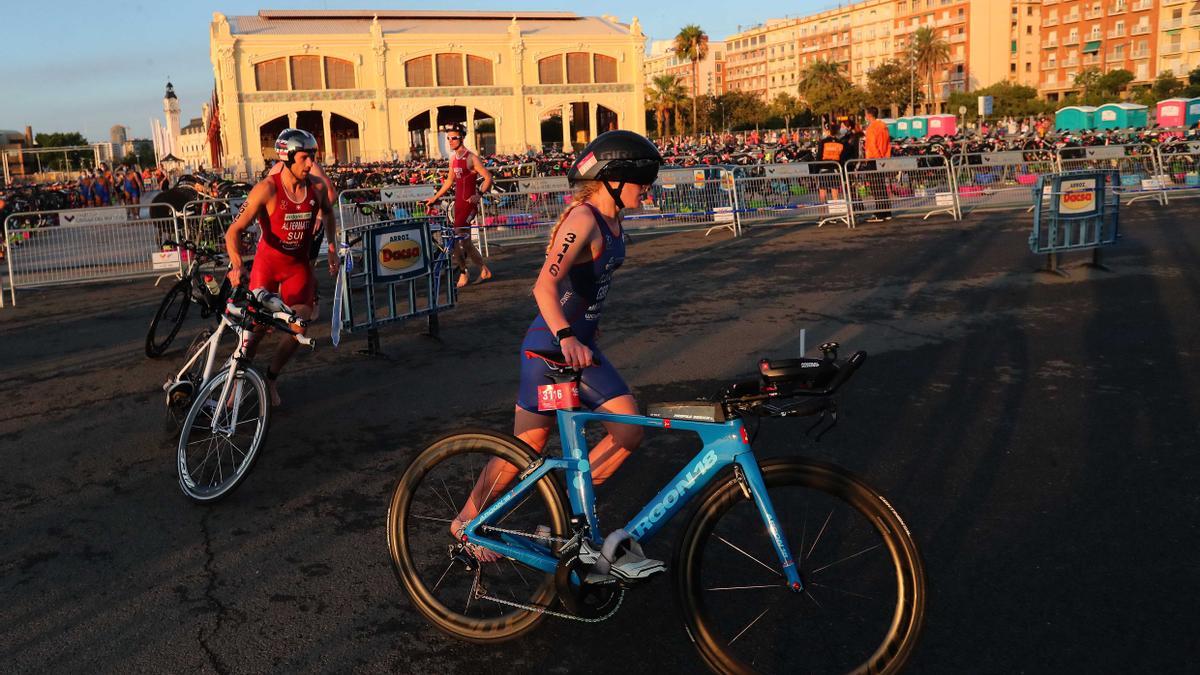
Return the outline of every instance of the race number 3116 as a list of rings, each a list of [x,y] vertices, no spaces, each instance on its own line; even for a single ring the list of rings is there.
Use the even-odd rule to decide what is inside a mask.
[[[568,410],[580,407],[580,401],[578,387],[578,383],[574,382],[543,385],[538,387],[538,411],[550,411],[562,409]]]

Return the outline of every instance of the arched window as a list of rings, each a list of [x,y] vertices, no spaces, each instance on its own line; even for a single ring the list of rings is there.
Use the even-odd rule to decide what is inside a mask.
[[[292,89],[297,90],[313,90],[322,89],[320,57],[316,56],[290,56],[292,75]]]
[[[273,91],[288,90],[288,85],[286,67],[286,62],[284,58],[271,59],[254,64],[256,87],[256,91]]]
[[[324,58],[325,68],[325,78],[326,88],[331,89],[353,89],[355,85],[353,64],[350,61],[331,57]]]
[[[433,85],[432,57],[427,55],[409,60],[405,62],[405,78],[406,86],[411,87],[429,87]]]
[[[617,60],[611,57],[595,53],[594,58],[594,81],[598,83],[613,83],[617,82]]]
[[[563,54],[559,54],[548,57],[539,60],[538,64],[539,80],[540,84],[562,84],[564,80],[563,75]]]
[[[464,76],[464,64],[463,55],[458,53],[440,53],[436,55],[437,71],[437,82],[439,86],[461,86],[465,85]]]
[[[577,83],[587,83],[591,81],[590,71],[589,54],[584,52],[571,52],[566,55],[566,60],[567,82],[572,84]]]
[[[494,85],[493,63],[488,59],[471,55],[467,55],[467,80],[469,85],[474,86],[489,86]]]

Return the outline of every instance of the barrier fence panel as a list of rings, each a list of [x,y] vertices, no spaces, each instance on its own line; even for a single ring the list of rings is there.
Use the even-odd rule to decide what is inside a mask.
[[[1064,275],[1059,268],[1058,257],[1063,252],[1091,250],[1093,254],[1092,265],[1100,266],[1100,247],[1117,243],[1120,208],[1120,172],[1114,169],[1068,172],[1043,176],[1039,180],[1036,189],[1043,197],[1035,202],[1033,226],[1029,239],[1030,250],[1035,254],[1048,256],[1045,271]]]
[[[1163,186],[1168,199],[1200,196],[1200,142],[1193,141],[1172,146],[1160,146],[1158,150],[1160,166],[1163,174]]]
[[[736,219],[737,195],[734,168],[722,166],[682,168],[663,168],[640,209],[628,211],[624,220],[626,228],[631,230],[668,229],[728,229],[736,236],[740,233]]]
[[[882,217],[893,215],[920,215],[926,218],[937,213],[947,213],[956,219],[960,218],[957,198],[950,169],[944,157],[934,155],[926,157],[895,157],[886,159],[854,160],[848,161],[846,174],[851,196],[851,212],[854,223],[861,223],[863,218]]]
[[[1031,206],[1031,191],[1041,176],[1059,172],[1057,155],[1051,151],[1026,150],[958,155],[952,158],[952,164],[959,203],[961,210],[1027,208]]]
[[[1164,188],[1166,181],[1159,166],[1156,153],[1152,147],[1146,144],[1115,145],[1060,148],[1058,152],[1060,168],[1064,172],[1087,170],[1115,170],[1120,172],[1118,194],[1122,197],[1128,197],[1126,204],[1145,199],[1156,199],[1162,204],[1167,203]]]
[[[10,294],[15,304],[15,289],[21,288],[134,277],[180,271],[185,266],[178,251],[162,252],[162,243],[167,240],[178,240],[178,230],[175,216],[160,218],[139,217],[147,210],[130,207],[101,207],[97,208],[47,212],[15,213],[5,219],[6,266]]]
[[[185,240],[192,241],[198,245],[223,250],[225,232],[233,222],[245,201],[245,197],[228,199],[205,199],[188,202],[179,213],[179,234]],[[257,239],[257,222],[250,224],[255,239]]]
[[[571,199],[572,191],[565,176],[522,178],[512,184],[513,189],[504,193],[495,193],[486,197],[481,207],[482,236],[485,248],[493,244],[501,245],[515,242],[545,239],[564,208]]]
[[[852,227],[848,203],[849,189],[841,166],[835,162],[804,163],[765,165],[761,176],[736,178],[737,218],[741,226],[748,224],[795,224],[816,221],[819,226],[836,220]]]

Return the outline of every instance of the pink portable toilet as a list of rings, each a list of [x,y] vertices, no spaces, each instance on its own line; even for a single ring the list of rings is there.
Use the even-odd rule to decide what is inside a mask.
[[[1189,99],[1181,98],[1173,98],[1159,101],[1156,108],[1156,122],[1160,127],[1167,128],[1186,127],[1186,123],[1187,111]]]
[[[948,137],[957,134],[957,118],[953,115],[933,115],[928,117],[927,134],[928,137],[937,136]]]

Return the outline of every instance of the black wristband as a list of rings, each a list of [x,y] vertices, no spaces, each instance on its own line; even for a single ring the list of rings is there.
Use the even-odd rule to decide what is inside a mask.
[[[573,332],[572,327],[568,326],[556,332],[556,337],[560,342],[565,339],[569,337],[575,337]]]

